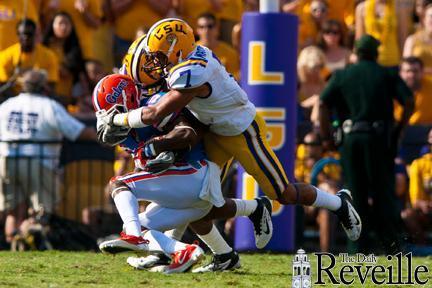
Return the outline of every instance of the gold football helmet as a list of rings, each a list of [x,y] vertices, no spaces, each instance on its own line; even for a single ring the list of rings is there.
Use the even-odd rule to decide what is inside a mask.
[[[143,35],[134,41],[129,48],[128,51],[124,57],[122,62],[124,71],[127,75],[131,77],[140,88],[142,97],[149,97],[155,94],[165,87],[165,79],[158,79],[151,77],[144,71],[144,67],[146,62],[146,56],[144,48],[144,44],[146,35]]]
[[[193,30],[185,21],[175,18],[169,18],[157,22],[149,29],[145,42],[145,56],[146,60],[145,69],[144,69],[151,78],[157,79],[166,75],[168,66],[173,66],[178,64],[194,50],[196,46]]]

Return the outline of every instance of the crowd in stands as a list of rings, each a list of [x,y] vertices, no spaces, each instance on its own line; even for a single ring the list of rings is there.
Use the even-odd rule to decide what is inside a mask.
[[[338,154],[324,152],[318,132],[319,98],[333,72],[357,61],[353,49],[355,41],[365,34],[371,35],[380,41],[378,62],[401,77],[415,94],[415,109],[410,119],[405,138],[401,141],[396,171],[397,191],[403,218],[416,243],[428,243],[427,232],[432,220],[432,158],[430,148],[432,144],[432,77],[432,0],[280,0],[281,12],[295,14],[299,19],[298,58],[298,132],[295,176],[298,181],[311,182],[335,193],[343,184],[343,174],[337,163]],[[95,119],[91,102],[92,91],[98,81],[107,74],[117,71],[131,43],[146,32],[156,21],[168,17],[184,18],[193,28],[199,44],[204,45],[213,50],[229,72],[238,80],[242,77],[240,72],[241,44],[241,16],[245,12],[258,10],[260,0],[148,0],[144,1],[124,0],[20,0],[0,2],[0,102],[4,101],[23,92],[19,79],[28,69],[42,69],[46,71],[50,89],[49,94],[58,101],[74,116],[89,125],[94,125]],[[128,172],[133,167],[126,154],[116,150],[116,161],[111,170],[111,156],[101,158],[110,165],[104,167],[106,174],[91,191],[96,194],[98,206],[109,200],[104,199],[103,183],[113,176]],[[321,236],[320,249],[324,251],[332,250],[333,218],[326,211],[305,211],[308,218],[315,219]],[[84,185],[92,185],[91,180],[82,176],[93,172],[89,165],[78,177],[76,170],[81,168],[74,167],[70,165],[65,174],[80,181],[74,189],[76,195],[68,199],[68,206],[73,206]],[[93,214],[91,207],[81,204],[78,211],[84,210],[84,223],[97,226],[100,219]],[[72,220],[83,221],[81,213],[73,213],[74,208],[60,214]],[[317,171],[316,163],[323,159],[334,159]],[[395,103],[394,114],[396,119],[401,119],[401,109]],[[107,149],[106,153],[115,153]]]

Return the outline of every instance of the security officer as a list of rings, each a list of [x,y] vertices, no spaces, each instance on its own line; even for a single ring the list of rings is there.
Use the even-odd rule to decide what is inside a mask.
[[[400,212],[397,207],[394,189],[394,158],[399,134],[408,121],[413,109],[413,96],[409,89],[397,74],[377,64],[379,41],[369,35],[365,35],[355,43],[355,51],[358,58],[358,62],[342,70],[335,72],[320,97],[320,126],[324,147],[328,149],[334,148],[334,142],[331,137],[330,120],[334,109],[342,122],[343,138],[341,148],[341,159],[346,187],[353,192],[354,204],[363,220],[364,230],[358,244],[354,249],[364,251],[368,249],[369,244],[367,231],[374,228],[387,253],[393,253],[400,250],[400,229],[401,225]],[[403,119],[398,123],[394,123],[393,116],[393,97],[404,107]],[[369,213],[369,207],[368,200],[372,202],[372,213]]]

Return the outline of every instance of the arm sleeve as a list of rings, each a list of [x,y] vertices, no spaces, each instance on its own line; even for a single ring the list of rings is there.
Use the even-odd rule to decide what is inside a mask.
[[[205,67],[201,66],[198,64],[191,64],[178,68],[174,67],[173,71],[168,80],[168,84],[171,89],[179,89],[177,90],[195,88],[201,86],[206,83],[209,79],[208,74],[209,74]]]
[[[60,131],[63,136],[72,141],[75,141],[79,136],[85,127],[83,123],[78,120],[70,115],[61,104],[58,103],[53,100],[52,103],[52,109],[54,114],[55,122],[57,126],[56,128]]]
[[[320,100],[324,102],[326,104],[330,106],[332,106],[339,99],[340,99],[341,95],[338,83],[339,73],[341,71],[336,71],[332,76],[329,81],[329,83],[328,83],[323,91],[320,96]]]

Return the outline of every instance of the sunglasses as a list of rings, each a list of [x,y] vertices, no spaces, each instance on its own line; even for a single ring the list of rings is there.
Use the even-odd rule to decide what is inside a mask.
[[[325,13],[327,10],[327,8],[323,6],[321,7],[315,7],[310,10],[314,13],[320,12]]]
[[[200,29],[204,29],[207,28],[208,29],[212,29],[216,26],[214,24],[211,24],[207,25],[199,25],[198,28]]]
[[[339,35],[341,32],[338,30],[324,30],[323,32],[324,34],[328,34]]]

